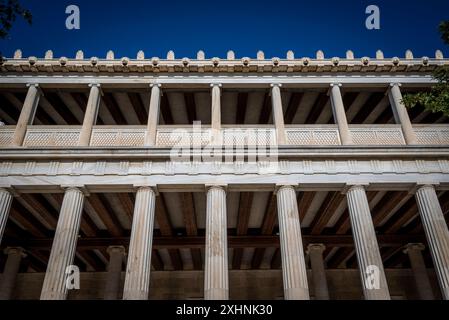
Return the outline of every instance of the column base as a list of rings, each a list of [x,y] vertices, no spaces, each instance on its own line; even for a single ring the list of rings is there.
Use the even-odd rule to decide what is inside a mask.
[[[309,291],[308,288],[287,288],[289,289],[284,289],[284,299],[287,300],[308,300],[310,299],[309,295]]]
[[[207,289],[209,290],[205,290],[204,294],[205,300],[228,300],[229,298],[229,290],[225,289]]]

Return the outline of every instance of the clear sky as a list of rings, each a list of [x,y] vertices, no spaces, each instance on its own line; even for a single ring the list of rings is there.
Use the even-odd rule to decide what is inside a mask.
[[[42,58],[46,50],[52,49],[56,57],[63,56],[73,57],[78,49],[82,49],[87,57],[95,56],[104,57],[109,49],[113,50],[117,57],[127,56],[135,59],[138,50],[143,49],[147,57],[158,56],[164,59],[168,50],[174,50],[177,58],[195,57],[198,50],[203,49],[208,57],[225,57],[227,50],[233,49],[238,57],[255,57],[257,50],[263,50],[267,57],[284,57],[287,50],[292,49],[297,57],[309,56],[313,57],[318,49],[323,50],[326,57],[344,56],[347,49],[352,49],[357,57],[374,56],[377,49],[383,50],[386,57],[404,56],[405,50],[410,49],[419,57],[425,55],[433,57],[436,49],[441,49],[449,57],[449,48],[441,41],[437,27],[440,21],[449,19],[449,0],[390,0],[386,1],[378,0],[365,1],[359,0],[316,0],[312,1],[262,0],[182,0],[130,0],[124,1],[108,0],[21,0],[25,7],[30,8],[34,17],[34,24],[30,26],[18,20],[7,40],[0,40],[0,51],[9,58],[17,48],[22,49],[24,56],[34,55]],[[64,9],[71,4],[78,5],[81,13],[81,30],[66,30],[65,23],[67,16]],[[370,3],[380,8],[380,30],[367,30],[365,26],[366,15],[365,10]]]

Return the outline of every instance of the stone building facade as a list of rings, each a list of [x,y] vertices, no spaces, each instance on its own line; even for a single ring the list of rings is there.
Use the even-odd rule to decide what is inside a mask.
[[[201,50],[195,59],[178,58],[170,51],[165,59],[147,57],[140,51],[136,59],[116,58],[110,51],[105,59],[86,58],[80,50],[74,59],[53,57],[51,50],[42,58],[23,58],[20,50],[0,65],[0,179],[1,299],[300,299],[449,299],[449,119],[442,114],[430,113],[419,106],[407,110],[402,101],[402,94],[428,90],[435,82],[431,73],[449,63],[438,50],[433,58],[415,58],[409,50],[403,58],[385,58],[380,50],[374,58],[356,58],[350,50],[344,58],[326,58],[321,50],[314,58],[297,58],[290,50],[285,58],[268,59],[259,51],[256,58],[237,58],[231,50],[225,59],[207,58]],[[80,273],[80,290],[71,290],[70,284],[76,284],[77,269]]]

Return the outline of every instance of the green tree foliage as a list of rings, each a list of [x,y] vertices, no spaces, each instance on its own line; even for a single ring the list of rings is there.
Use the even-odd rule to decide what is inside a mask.
[[[18,0],[0,0],[0,39],[5,39],[9,33],[10,29],[11,29],[13,24],[18,16],[21,17],[30,24],[32,23],[32,15],[30,11],[22,7]]]
[[[438,68],[433,74],[433,78],[437,80],[437,84],[433,86],[429,92],[421,92],[414,94],[404,94],[403,101],[407,108],[411,108],[420,105],[432,112],[442,112],[444,115],[449,116],[449,67],[445,66],[441,68]],[[449,20],[440,23],[439,30],[444,43],[449,44]]]

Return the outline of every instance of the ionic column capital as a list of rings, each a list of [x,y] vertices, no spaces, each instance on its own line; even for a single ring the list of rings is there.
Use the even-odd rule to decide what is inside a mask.
[[[309,256],[311,252],[316,252],[323,253],[326,248],[327,247],[323,244],[310,244],[307,246],[307,250],[306,252]]]
[[[216,87],[221,88],[222,87],[222,83],[211,83],[210,86],[212,88]]]
[[[281,88],[283,86],[282,83],[271,83],[270,86],[272,88],[276,87]]]
[[[126,251],[126,250],[124,246],[109,246],[106,251],[107,251],[108,254],[117,253],[125,255]]]
[[[38,83],[27,83],[26,86],[28,88],[33,87],[37,89],[40,89],[40,84]]]
[[[99,83],[91,83],[87,86],[90,88],[94,87],[101,88],[102,85]]]
[[[342,83],[336,82],[332,83],[329,84],[329,85],[331,88],[336,87],[342,87]]]
[[[25,249],[21,247],[8,247],[4,249],[4,254],[7,255],[19,255],[23,258],[24,258],[28,255],[25,253]]]
[[[150,88],[157,87],[157,88],[161,88],[163,86],[161,84],[156,82],[157,83],[150,83]]]
[[[419,252],[424,250],[425,249],[425,245],[421,243],[408,243],[404,248],[403,252],[407,254],[408,253],[411,251],[417,251]]]
[[[395,86],[400,87],[403,85],[401,83],[397,82],[393,82],[389,84],[389,87],[394,87]]]

